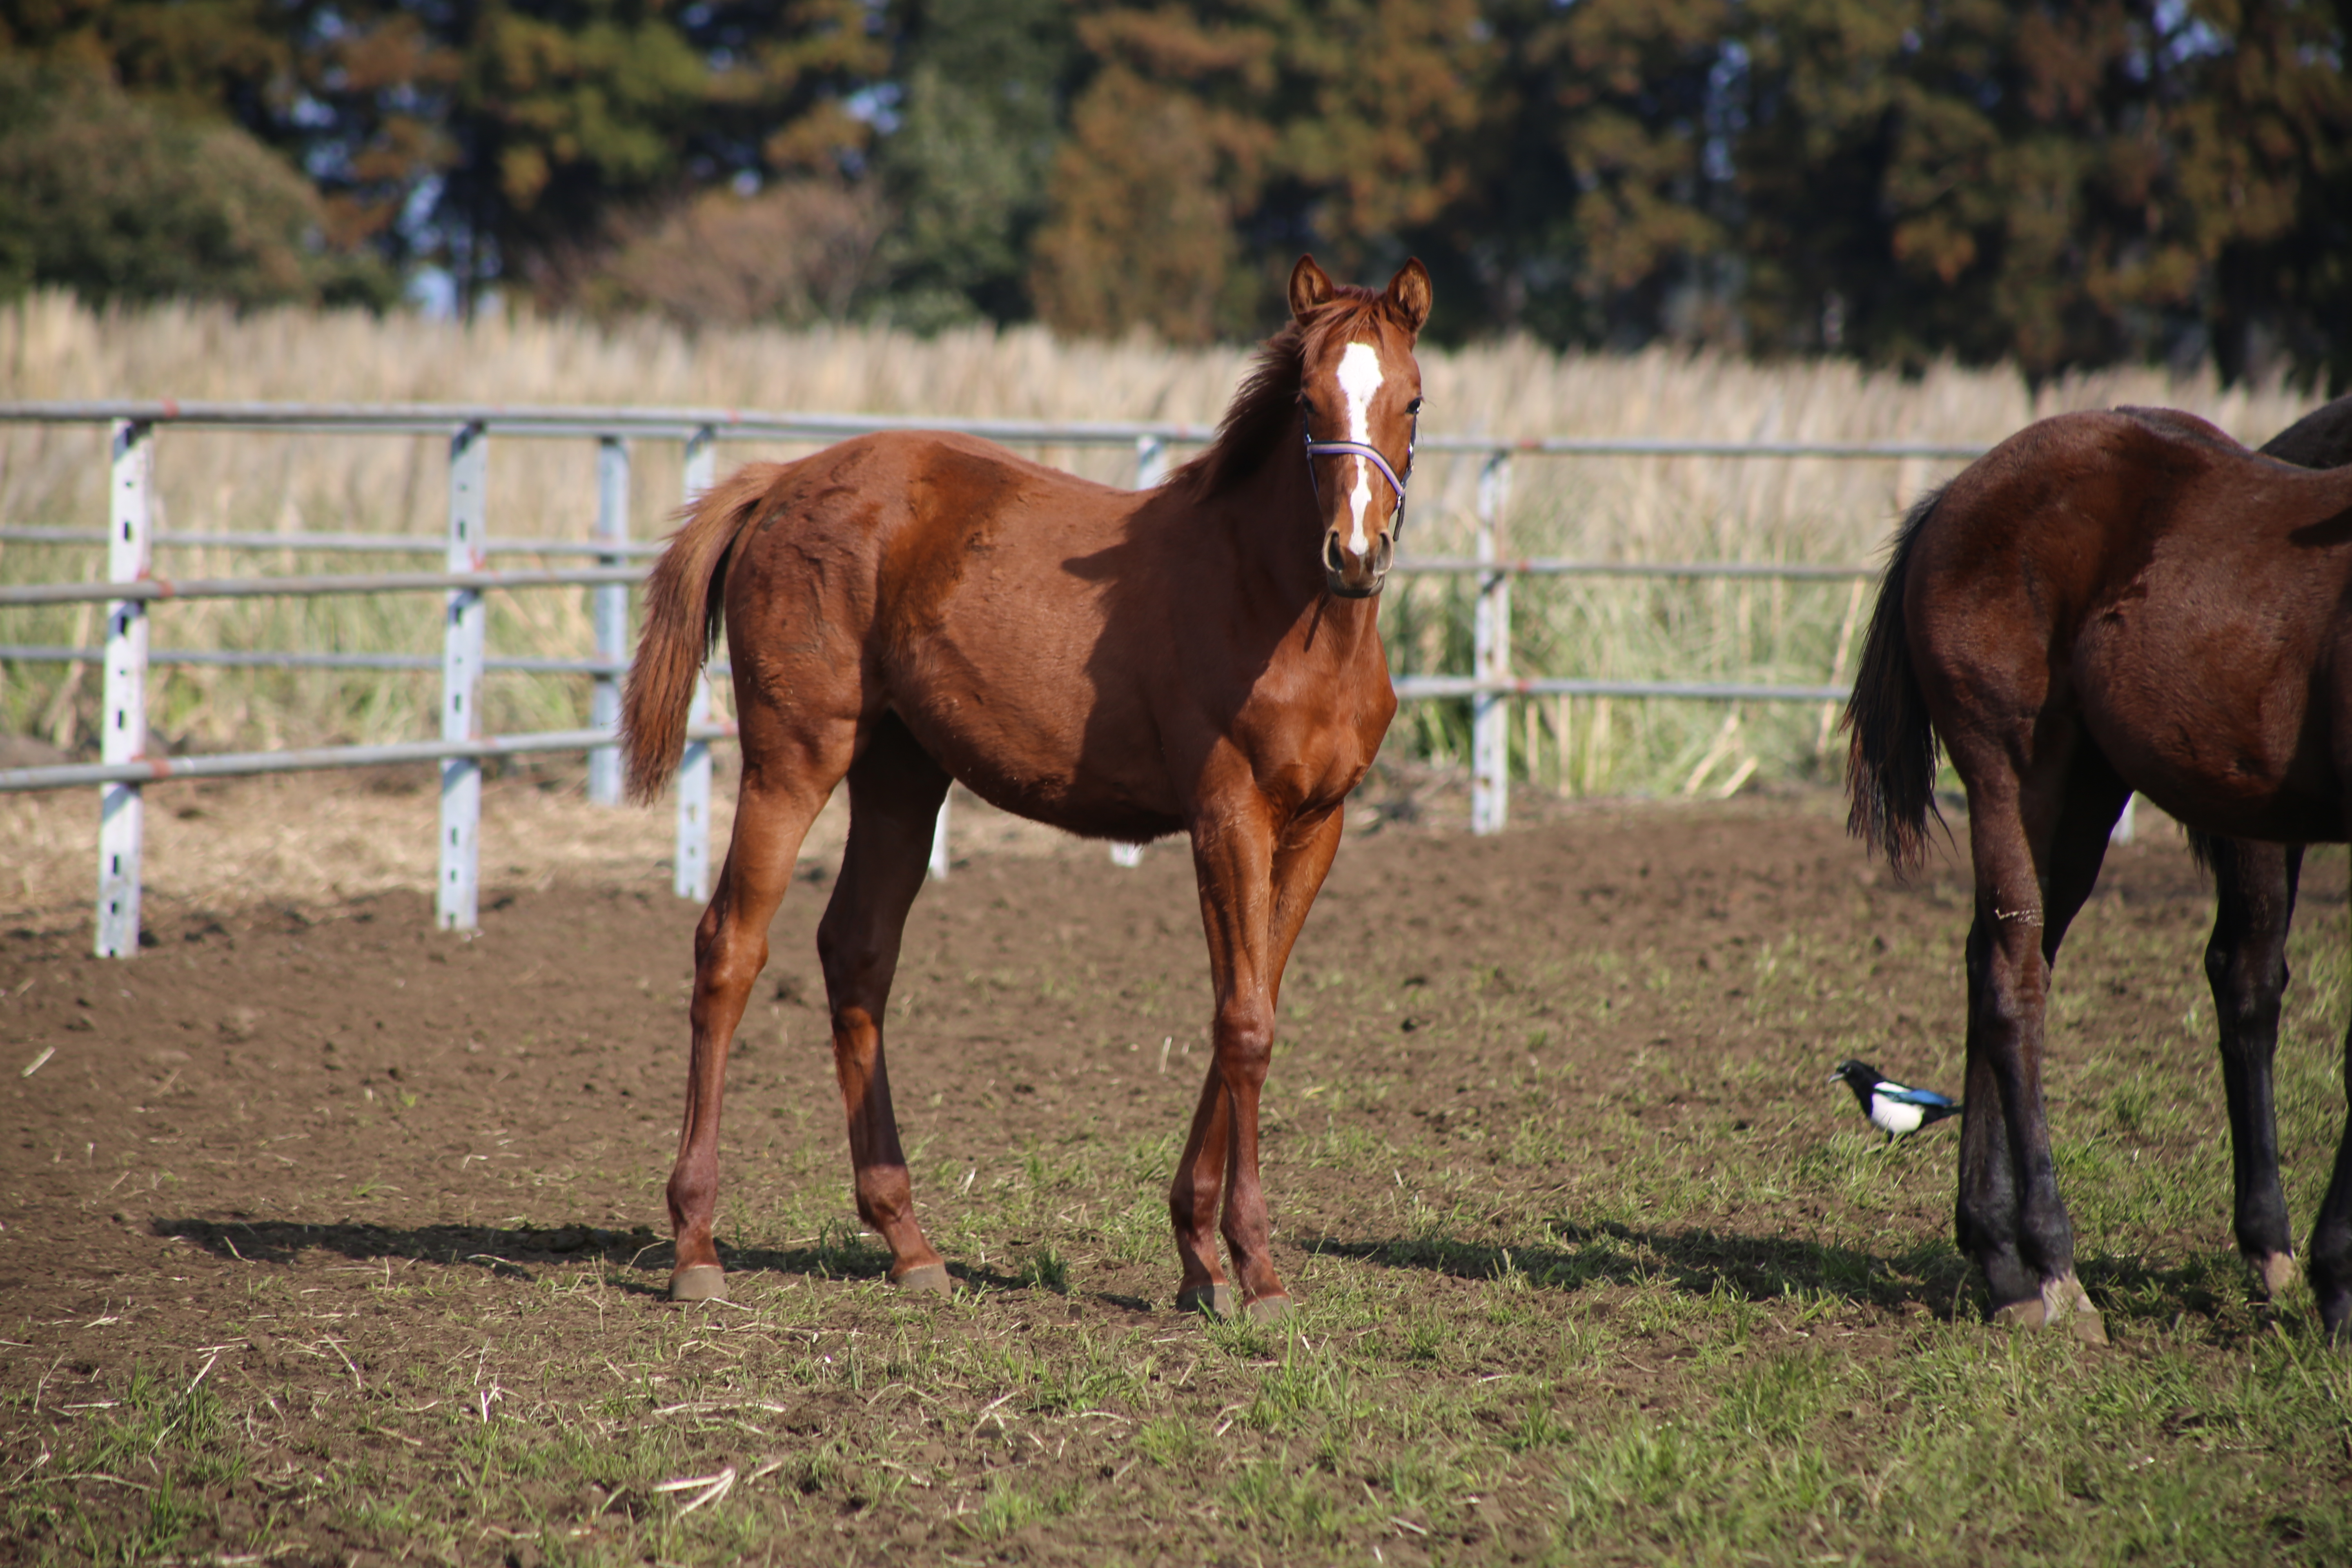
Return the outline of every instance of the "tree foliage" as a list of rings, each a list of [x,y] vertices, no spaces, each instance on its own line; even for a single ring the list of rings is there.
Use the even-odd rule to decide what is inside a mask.
[[[293,156],[322,192],[333,240],[374,243],[394,259],[443,264],[466,289],[498,278],[566,289],[578,251],[603,244],[610,216],[750,173],[800,173],[834,164],[865,146],[870,128],[842,107],[845,94],[885,73],[890,61],[862,0],[698,0],[682,7],[659,0],[0,0],[0,26],[13,52],[80,60],[110,71],[130,89],[216,111]]]
[[[202,294],[249,306],[322,301],[381,303],[390,294],[390,276],[362,258],[333,255],[320,244],[320,202],[311,185],[281,159],[235,126],[214,121],[184,121],[159,106],[130,100],[103,79],[67,67],[36,68],[0,59],[0,298],[42,284],[72,286],[94,300],[137,302]]]
[[[1066,333],[1150,331],[1181,342],[1255,333],[1278,308],[1281,279],[1302,248],[1350,273],[1376,273],[1418,253],[1438,279],[1437,338],[1521,330],[1558,343],[1722,342],[1760,353],[1844,352],[1895,364],[2011,359],[2036,377],[2126,357],[2213,358],[2231,375],[2282,363],[2352,381],[2352,0],[0,0],[0,46],[11,60],[103,75],[169,126],[238,126],[308,176],[325,247],[448,268],[465,297],[491,281],[556,304],[649,305],[686,316],[869,314],[919,327],[1039,317]]]
[[[1041,314],[1071,331],[1113,332],[1145,325],[1180,342],[1244,333],[1265,319],[1298,250],[1318,247],[1349,272],[1395,259],[1473,192],[1477,168],[1478,92],[1492,55],[1475,0],[1232,0],[1150,7],[1079,1],[1077,33],[1093,73],[1076,99],[1052,182],[1052,214],[1038,237],[1032,280]]]
[[[1046,210],[1048,181],[1062,132],[1076,41],[1066,0],[917,0],[900,12],[898,121],[876,150],[879,182],[896,216],[878,258],[890,319],[922,329],[980,319],[1018,320],[1030,314],[1027,280],[1029,249]]]

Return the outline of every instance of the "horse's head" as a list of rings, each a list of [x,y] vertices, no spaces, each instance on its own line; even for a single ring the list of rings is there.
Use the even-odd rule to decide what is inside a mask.
[[[1392,561],[1410,473],[1417,416],[1422,405],[1420,373],[1412,350],[1432,304],[1430,278],[1419,259],[1409,260],[1380,296],[1365,290],[1339,290],[1309,255],[1301,257],[1289,279],[1289,302],[1304,340],[1298,402],[1305,454],[1323,526],[1321,559],[1331,593],[1358,599],[1378,593]]]

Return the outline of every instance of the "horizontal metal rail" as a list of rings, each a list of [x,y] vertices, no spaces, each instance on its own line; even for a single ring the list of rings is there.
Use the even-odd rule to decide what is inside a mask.
[[[1140,437],[1202,444],[1213,437],[1214,426],[1167,422],[1061,422],[1019,419],[957,419],[918,416],[780,413],[722,408],[423,404],[261,403],[164,399],[0,403],[0,423],[106,425],[120,422],[285,434],[402,434],[446,437],[466,428],[500,436],[740,440],[827,441],[886,430],[950,430],[1014,444],[1131,446]]]
[[[412,535],[345,533],[205,532],[206,531],[157,531],[152,542],[156,548],[218,548],[241,550],[331,552],[443,554],[446,542]],[[525,538],[488,542],[483,552],[491,555],[569,555],[644,557],[657,555],[666,546],[660,542],[583,541]],[[23,527],[0,529],[0,543],[21,543],[100,546],[109,542],[103,531]]]
[[[520,589],[567,585],[626,584],[642,581],[650,568],[643,566],[596,566],[533,571],[353,574],[176,581],[151,576],[126,582],[0,585],[0,607],[98,602],[146,602],[462,590]]]
[[[1805,581],[1844,581],[1877,578],[1881,569],[1874,564],[1719,562],[1658,563],[1584,561],[1556,558],[1516,558],[1483,562],[1474,557],[1400,557],[1393,571],[1431,574],[1478,574],[1500,573],[1534,576],[1563,576],[1778,579]]]
[[[1560,696],[1736,701],[1844,701],[1852,693],[1843,686],[1781,686],[1766,684],[1659,682],[1558,678],[1488,679],[1440,675],[1406,675],[1393,678],[1393,687],[1400,700],[1499,696]]]
[[[345,574],[179,581],[153,576],[135,583],[74,583],[0,585],[0,607],[48,605],[91,602],[226,599],[468,589],[517,589],[567,585],[630,584],[642,581],[650,568],[643,566],[601,566],[533,571],[446,573]],[[1871,565],[1771,563],[1598,563],[1539,558],[1480,562],[1473,558],[1433,557],[1400,559],[1393,569],[1400,574],[1477,574],[1839,581],[1876,578],[1880,569]]]
[[[590,750],[620,743],[617,731],[585,729],[487,738],[469,742],[420,742],[267,752],[153,757],[123,763],[66,764],[0,770],[0,794],[99,784],[228,778],[398,763]],[[1722,700],[1840,701],[1850,694],[1844,688],[1588,680],[1562,679],[1483,680],[1469,677],[1405,676],[1395,679],[1397,695],[1404,700],[1507,695],[1550,695]],[[688,726],[688,741],[732,738],[737,731],[732,723],[701,722]],[[425,661],[419,668],[437,667],[437,661]]]
[[[499,435],[690,438],[702,432],[716,439],[829,440],[887,430],[940,430],[972,435],[1017,445],[1131,447],[1143,439],[1200,446],[1214,438],[1216,426],[1169,421],[1063,421],[748,411],[740,409],[431,404],[260,403],[165,399],[0,402],[0,423],[109,424],[116,421],[284,433],[354,433],[443,435],[471,426]],[[1742,441],[1632,437],[1498,437],[1467,434],[1432,434],[1420,441],[1422,450],[1591,457],[1879,459],[1970,459],[1989,449],[1983,443]]]
[[[438,670],[443,661],[439,656],[392,654],[281,652],[266,650],[225,650],[150,649],[149,664],[255,668],[388,670]],[[486,671],[549,675],[620,676],[627,673],[630,661],[625,658],[572,659],[522,657],[489,657],[483,662]],[[0,662],[54,663],[95,663],[103,659],[103,648],[45,645],[0,645]],[[731,676],[731,663],[715,659],[704,667],[712,679]]]
[[[1770,562],[1611,562],[1536,557],[1482,563],[1469,556],[1408,556],[1398,559],[1393,570],[1402,574],[1467,574],[1502,569],[1524,575],[1580,575],[1630,577],[1732,577],[1835,580],[1876,576],[1880,569],[1871,564]],[[157,548],[202,548],[319,552],[439,554],[446,548],[442,542],[416,536],[352,534],[210,533],[176,531],[157,533],[153,542]],[[489,555],[561,555],[654,557],[667,546],[659,542],[586,542],[547,539],[494,540],[484,550]],[[100,546],[108,542],[102,531],[0,527],[0,542]]]
[[[443,661],[440,656],[394,654],[283,652],[258,650],[150,649],[150,665],[250,668],[392,670],[440,670]],[[487,671],[550,675],[615,676],[626,674],[628,660],[490,657],[483,662]],[[38,645],[0,645],[0,662],[48,663],[97,662],[103,658],[103,648]]]
[[[0,771],[0,793],[16,793],[91,784],[138,784],[266,775],[277,773],[588,750],[619,743],[618,731],[585,729],[458,741],[423,742],[268,752],[154,757],[117,763],[68,764]],[[703,742],[734,736],[734,725],[707,721],[688,726],[688,739]]]

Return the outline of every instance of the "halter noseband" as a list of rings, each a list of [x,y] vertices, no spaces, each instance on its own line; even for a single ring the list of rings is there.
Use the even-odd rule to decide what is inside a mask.
[[[1317,442],[1313,437],[1310,419],[1302,407],[1301,423],[1311,487],[1319,507],[1319,483],[1313,466],[1314,458],[1326,455],[1354,455],[1370,461],[1391,486],[1396,497],[1391,532],[1401,539],[1404,522],[1406,486],[1381,454],[1370,445],[1350,441]],[[1412,416],[1406,468],[1409,476],[1417,442],[1417,416]]]

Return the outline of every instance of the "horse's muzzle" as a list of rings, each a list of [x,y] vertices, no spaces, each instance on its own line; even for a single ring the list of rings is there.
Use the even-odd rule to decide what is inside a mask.
[[[1368,553],[1359,556],[1344,548],[1339,530],[1335,527],[1328,530],[1322,553],[1328,588],[1337,596],[1353,599],[1366,598],[1379,593],[1392,562],[1394,549],[1392,531],[1381,529]]]

